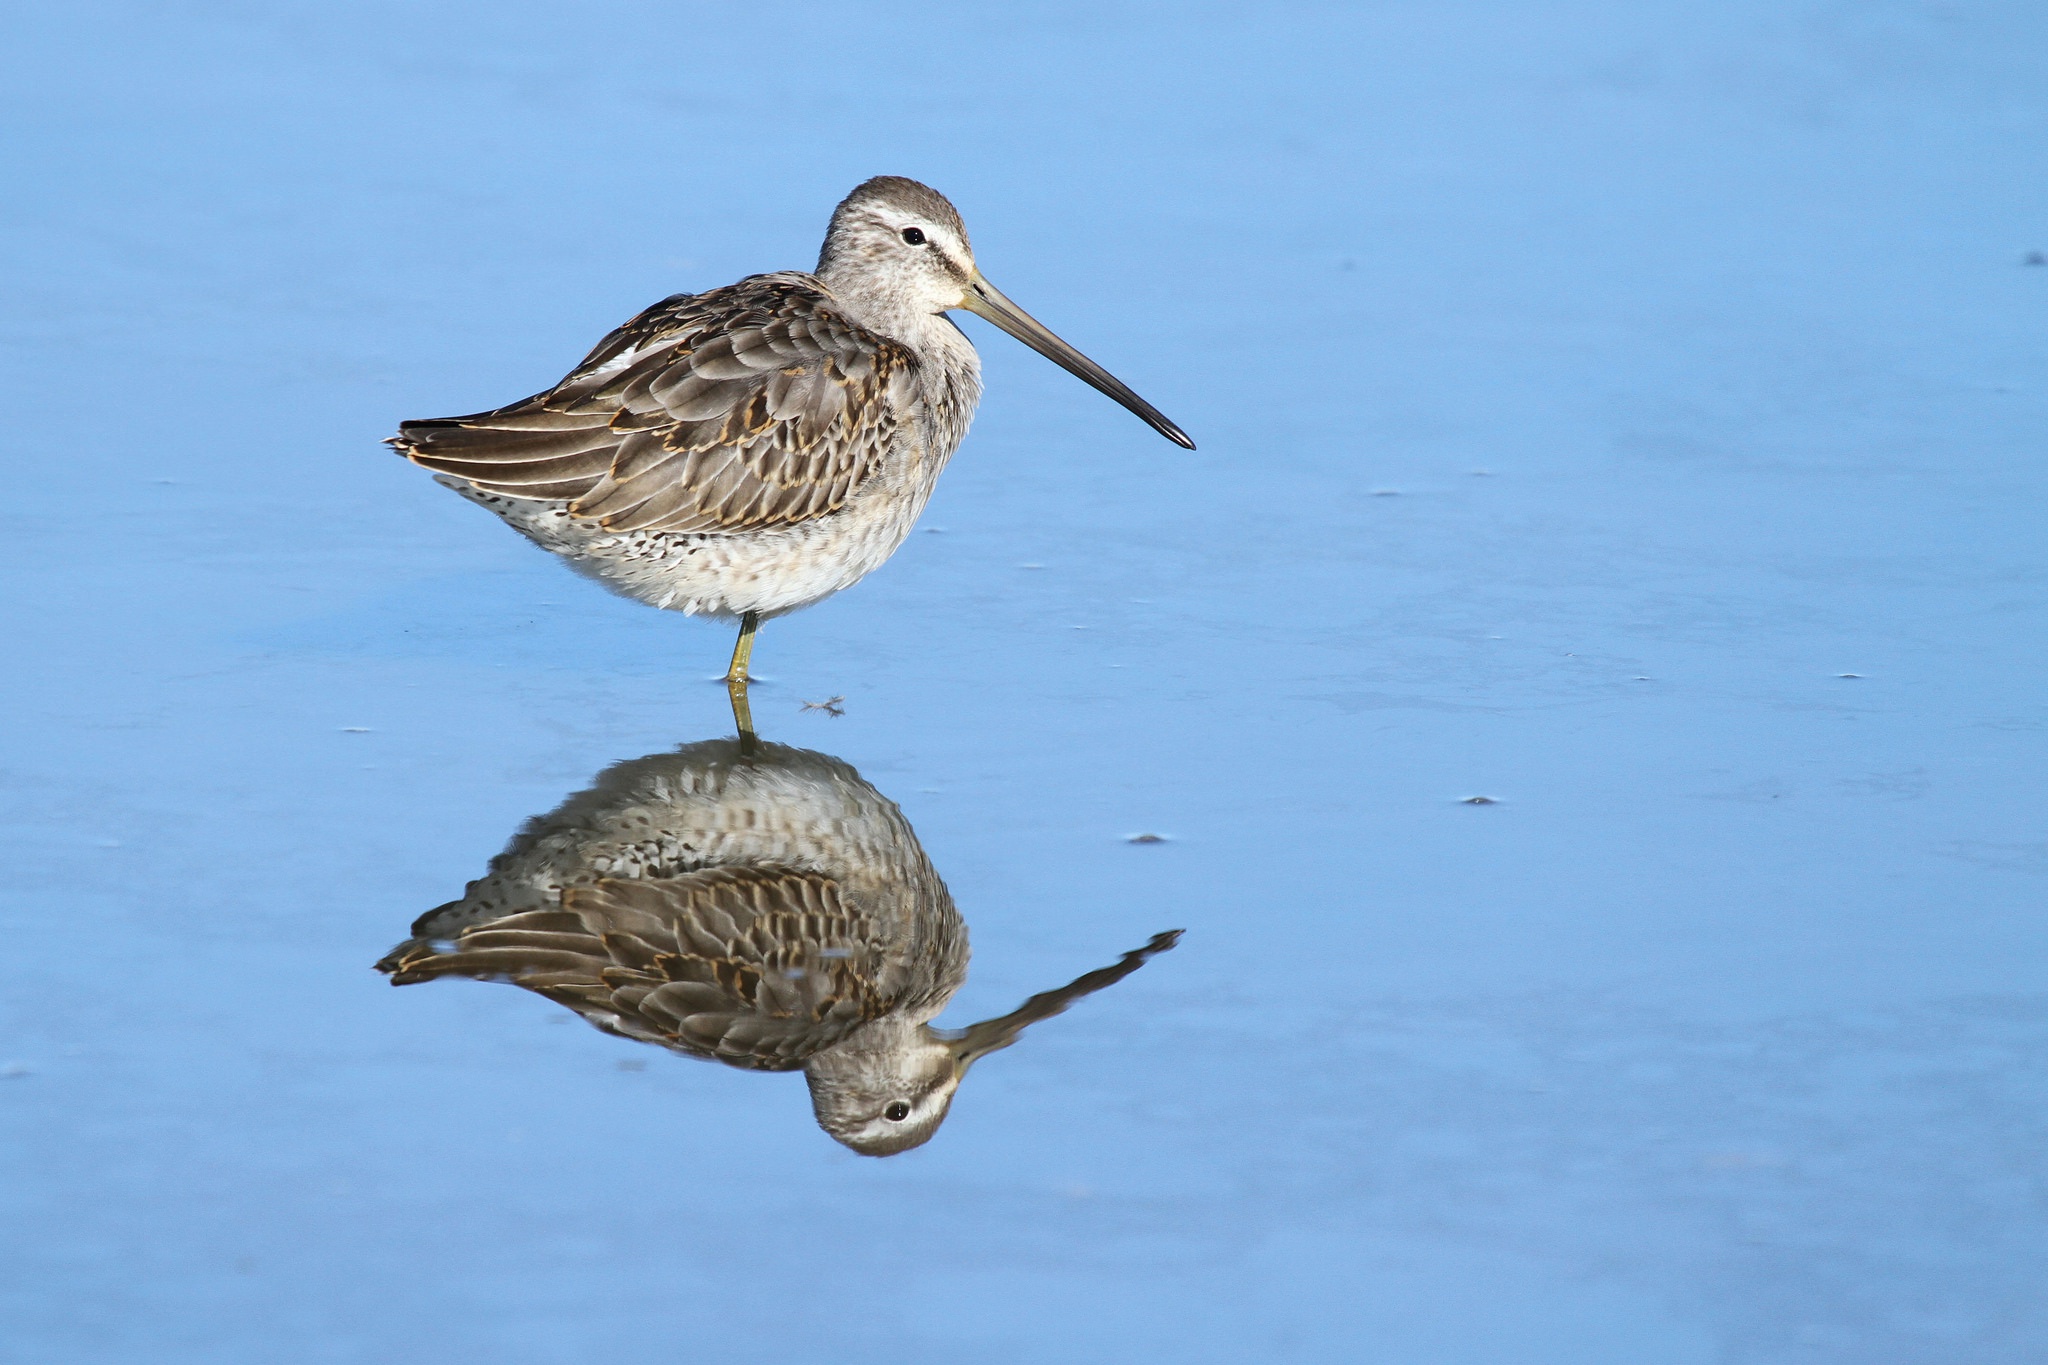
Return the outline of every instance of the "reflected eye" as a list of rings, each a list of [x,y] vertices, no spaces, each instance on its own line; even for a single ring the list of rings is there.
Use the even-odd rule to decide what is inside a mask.
[[[892,1122],[900,1122],[909,1116],[911,1106],[901,1101],[896,1101],[887,1106],[883,1112],[885,1118]]]
[[[901,237],[905,243],[915,246],[925,245],[927,238],[921,229],[913,227],[902,230]]]

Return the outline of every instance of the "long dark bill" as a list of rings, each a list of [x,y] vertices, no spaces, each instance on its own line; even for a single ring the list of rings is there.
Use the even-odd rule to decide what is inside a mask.
[[[1077,1001],[1118,982],[1136,971],[1150,958],[1173,948],[1182,935],[1181,929],[1156,934],[1142,947],[1123,954],[1118,962],[1085,974],[1061,988],[1032,996],[1016,1010],[998,1018],[982,1021],[950,1036],[956,1066],[962,1074],[980,1057],[1012,1045],[1028,1026],[1064,1012]]]
[[[1181,429],[1115,377],[1050,331],[976,273],[970,284],[961,307],[989,321],[1127,408],[1165,437],[1186,449],[1195,450],[1195,444]]]

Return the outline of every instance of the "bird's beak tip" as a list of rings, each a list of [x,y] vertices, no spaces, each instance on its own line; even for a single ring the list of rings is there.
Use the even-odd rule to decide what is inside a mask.
[[[1196,445],[1179,428],[1112,375],[1046,328],[990,284],[977,269],[969,278],[960,307],[987,320],[1121,404],[1174,443],[1191,451]]]

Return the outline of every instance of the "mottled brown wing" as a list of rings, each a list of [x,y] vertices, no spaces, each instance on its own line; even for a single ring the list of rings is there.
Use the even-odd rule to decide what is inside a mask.
[[[398,986],[449,975],[509,980],[575,1010],[603,1030],[749,1069],[789,1071],[891,1007],[878,989],[887,951],[870,917],[842,898],[838,884],[823,876],[779,868],[715,869],[659,881],[608,880],[563,892],[562,909],[518,913],[465,930],[450,947],[417,940],[379,965]]]
[[[785,273],[755,277],[698,296],[679,295],[657,304],[605,338],[571,374],[545,393],[493,412],[405,424],[391,443],[415,463],[508,496],[570,502],[570,510],[617,531],[735,532],[796,523],[836,511],[876,469],[896,438],[915,395],[915,360],[904,347],[851,323],[810,275]]]

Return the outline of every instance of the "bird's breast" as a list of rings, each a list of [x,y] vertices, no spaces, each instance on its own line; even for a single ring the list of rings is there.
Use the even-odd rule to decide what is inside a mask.
[[[949,323],[945,329],[953,333],[951,344],[931,350],[923,367],[922,426],[927,447],[941,465],[957,450],[971,423],[981,392],[980,367],[974,347]]]

